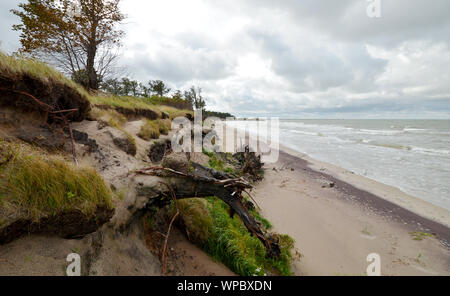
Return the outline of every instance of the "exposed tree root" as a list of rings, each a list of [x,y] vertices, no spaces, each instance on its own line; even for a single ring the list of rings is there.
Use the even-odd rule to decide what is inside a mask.
[[[258,238],[264,245],[267,251],[267,255],[271,257],[280,257],[280,248],[278,240],[263,231],[258,223],[248,211],[243,202],[243,192],[252,188],[251,184],[242,178],[233,178],[227,174],[200,165],[192,162],[193,172],[181,172],[171,168],[157,167],[151,167],[137,171],[138,174],[165,177],[168,183],[167,190],[161,187],[157,193],[160,196],[171,196],[173,193],[177,199],[197,197],[199,198],[203,197],[216,196],[229,205],[233,214],[235,213],[239,216],[250,233]],[[171,199],[166,199],[154,198],[151,206],[164,206]]]
[[[71,141],[73,158],[75,163],[78,165],[78,161],[76,155],[74,140],[72,129],[70,121],[69,116],[76,112],[80,111],[78,108],[66,109],[60,107],[58,101],[55,102],[56,107],[48,104],[37,98],[31,94],[24,91],[19,91],[17,90],[0,87],[0,90],[7,91],[18,94],[22,95],[29,98],[33,101],[38,104],[38,108],[45,113],[45,118],[47,122],[45,122],[46,125],[50,118],[52,121],[61,122],[63,126],[68,128]],[[64,133],[61,134],[64,136]]]

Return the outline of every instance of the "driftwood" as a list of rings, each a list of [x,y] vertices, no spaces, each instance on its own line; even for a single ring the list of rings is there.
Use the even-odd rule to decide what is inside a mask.
[[[196,197],[200,198],[203,197],[216,196],[230,206],[233,215],[235,212],[241,219],[249,232],[257,237],[264,245],[267,251],[268,257],[276,257],[280,256],[280,247],[277,239],[271,236],[261,229],[259,224],[248,211],[243,202],[242,193],[250,190],[253,186],[243,178],[234,178],[227,174],[200,165],[192,162],[193,170],[186,172],[179,171],[168,167],[151,167],[137,171],[138,174],[157,176],[167,178],[168,184],[166,193],[162,192],[160,194],[169,196],[173,194],[179,199]],[[155,202],[161,202],[161,199],[155,198]],[[163,206],[163,203],[158,206]]]
[[[242,167],[241,171],[243,175],[247,175],[254,181],[260,181],[262,178],[263,165],[264,165],[261,161],[261,156],[256,154],[255,152],[250,152],[249,146],[245,146],[244,152],[238,152],[232,156],[239,162]]]

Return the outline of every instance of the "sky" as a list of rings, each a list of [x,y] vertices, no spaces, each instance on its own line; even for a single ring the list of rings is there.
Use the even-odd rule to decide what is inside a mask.
[[[129,77],[144,82],[155,79],[163,80],[173,89],[186,89],[193,85],[201,87],[207,104],[207,109],[231,113],[237,116],[255,117],[308,118],[450,118],[450,0],[380,0],[381,5],[379,17],[368,17],[367,8],[374,3],[364,0],[188,0],[122,0],[121,8],[127,18],[120,26],[126,33],[121,50],[120,65]],[[2,0],[0,4],[1,50],[11,53],[20,46],[18,33],[11,30],[11,26],[19,21],[9,10],[16,7],[20,0]]]

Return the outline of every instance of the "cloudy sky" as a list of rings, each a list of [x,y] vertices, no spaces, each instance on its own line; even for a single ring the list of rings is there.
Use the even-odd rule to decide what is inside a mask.
[[[240,116],[275,116],[293,118],[450,118],[450,0],[381,0],[381,18],[369,18],[366,11],[370,3],[366,0],[282,0],[278,1],[260,0],[123,0],[122,9],[128,18],[122,26],[126,33],[120,62],[130,77],[142,81],[153,79],[165,80],[173,89],[185,89],[192,85],[203,87],[208,109],[230,112]],[[1,48],[9,53],[19,47],[18,34],[8,29],[19,20],[9,12],[20,0],[2,0],[0,4]]]

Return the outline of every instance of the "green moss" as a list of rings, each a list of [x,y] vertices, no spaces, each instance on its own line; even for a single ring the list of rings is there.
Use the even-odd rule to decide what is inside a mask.
[[[363,230],[360,232],[366,235],[370,236],[371,234],[368,229],[368,226],[365,226]]]
[[[55,214],[63,210],[77,209],[88,215],[93,214],[97,206],[105,206],[112,208],[111,196],[112,194],[109,188],[93,168],[82,166],[77,167],[67,162],[61,157],[48,155],[44,152],[25,144],[17,143],[10,143],[0,140],[0,193],[3,197],[2,206],[12,206],[28,212],[31,217],[37,218],[42,215]]]

